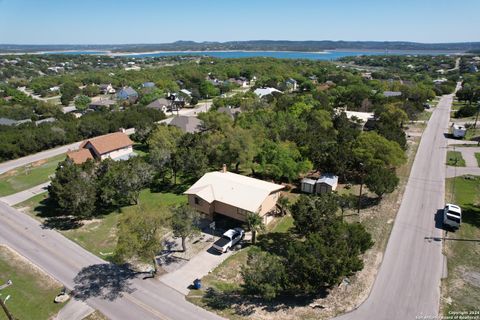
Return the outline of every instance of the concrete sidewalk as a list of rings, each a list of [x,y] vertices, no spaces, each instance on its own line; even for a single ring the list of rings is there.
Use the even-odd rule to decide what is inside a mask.
[[[10,206],[11,206],[15,205],[35,196],[36,195],[46,192],[49,185],[50,185],[50,181],[45,183],[44,183],[23,191],[10,195],[0,198],[0,201],[2,201]]]
[[[54,319],[55,320],[81,320],[83,319],[95,311],[95,310],[84,302],[74,299],[70,299],[66,305],[62,308]]]

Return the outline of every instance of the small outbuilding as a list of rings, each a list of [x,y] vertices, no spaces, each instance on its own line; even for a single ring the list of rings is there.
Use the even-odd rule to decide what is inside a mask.
[[[305,193],[314,194],[321,194],[330,193],[333,191],[335,191],[338,185],[338,176],[329,173],[321,175],[318,179],[309,178],[305,178],[301,180],[301,191]]]
[[[312,194],[315,192],[316,180],[309,178],[303,178],[301,181],[301,191],[305,193],[308,193]]]
[[[338,176],[331,174],[324,174],[317,180],[316,185],[316,193],[319,194],[329,193],[336,190],[338,183]]]

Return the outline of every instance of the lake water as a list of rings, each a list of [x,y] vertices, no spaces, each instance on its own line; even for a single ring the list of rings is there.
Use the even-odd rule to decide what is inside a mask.
[[[133,57],[137,58],[175,56],[209,56],[219,58],[239,58],[262,57],[289,59],[329,60],[334,60],[348,56],[373,55],[439,55],[454,54],[457,52],[449,51],[398,50],[386,51],[355,51],[336,51],[314,52],[273,51],[182,51],[162,52],[133,54],[122,54],[123,57]],[[43,54],[67,54],[69,55],[76,54],[102,55],[107,53],[100,51],[69,51],[67,52],[46,52]]]

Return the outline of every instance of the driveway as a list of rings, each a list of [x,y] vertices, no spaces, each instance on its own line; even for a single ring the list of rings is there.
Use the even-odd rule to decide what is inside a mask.
[[[95,310],[85,303],[79,300],[72,298],[68,302],[59,312],[53,320],[82,320],[95,311]]]
[[[462,156],[465,161],[466,165],[466,167],[473,167],[478,168],[478,164],[477,160],[475,156],[475,153],[480,153],[480,147],[454,147],[456,148],[449,147],[449,150],[452,151],[454,150],[462,153]]]
[[[50,185],[50,181],[45,183],[41,184],[26,190],[10,195],[0,198],[0,201],[2,201],[10,206],[13,206],[39,194],[46,192],[49,185]]]
[[[457,147],[453,148],[450,145],[449,150],[453,151],[453,150],[461,152],[462,156],[465,161],[466,167],[461,167],[447,166],[446,173],[446,177],[449,178],[466,175],[473,175],[480,176],[480,168],[478,165],[477,160],[474,153],[480,153],[480,147]]]
[[[450,178],[460,176],[467,175],[471,175],[480,176],[480,168],[478,167],[459,167],[447,166],[446,174],[446,178]]]
[[[203,250],[178,269],[172,272],[166,274],[161,277],[160,281],[184,295],[188,295],[189,289],[195,279],[200,279],[208,274],[232,254],[231,251],[221,254],[215,252],[209,245],[208,248]],[[211,235],[206,235],[207,237],[211,237]]]

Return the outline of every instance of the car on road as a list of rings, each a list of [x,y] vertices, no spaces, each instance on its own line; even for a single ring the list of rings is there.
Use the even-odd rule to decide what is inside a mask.
[[[443,225],[446,226],[450,227],[454,229],[458,229],[460,227],[461,219],[461,209],[459,206],[452,204],[447,203],[444,209],[443,218]]]
[[[244,230],[240,228],[235,228],[227,231],[222,235],[222,237],[215,242],[214,243],[212,247],[217,251],[221,253],[225,253],[241,240],[244,236]]]

